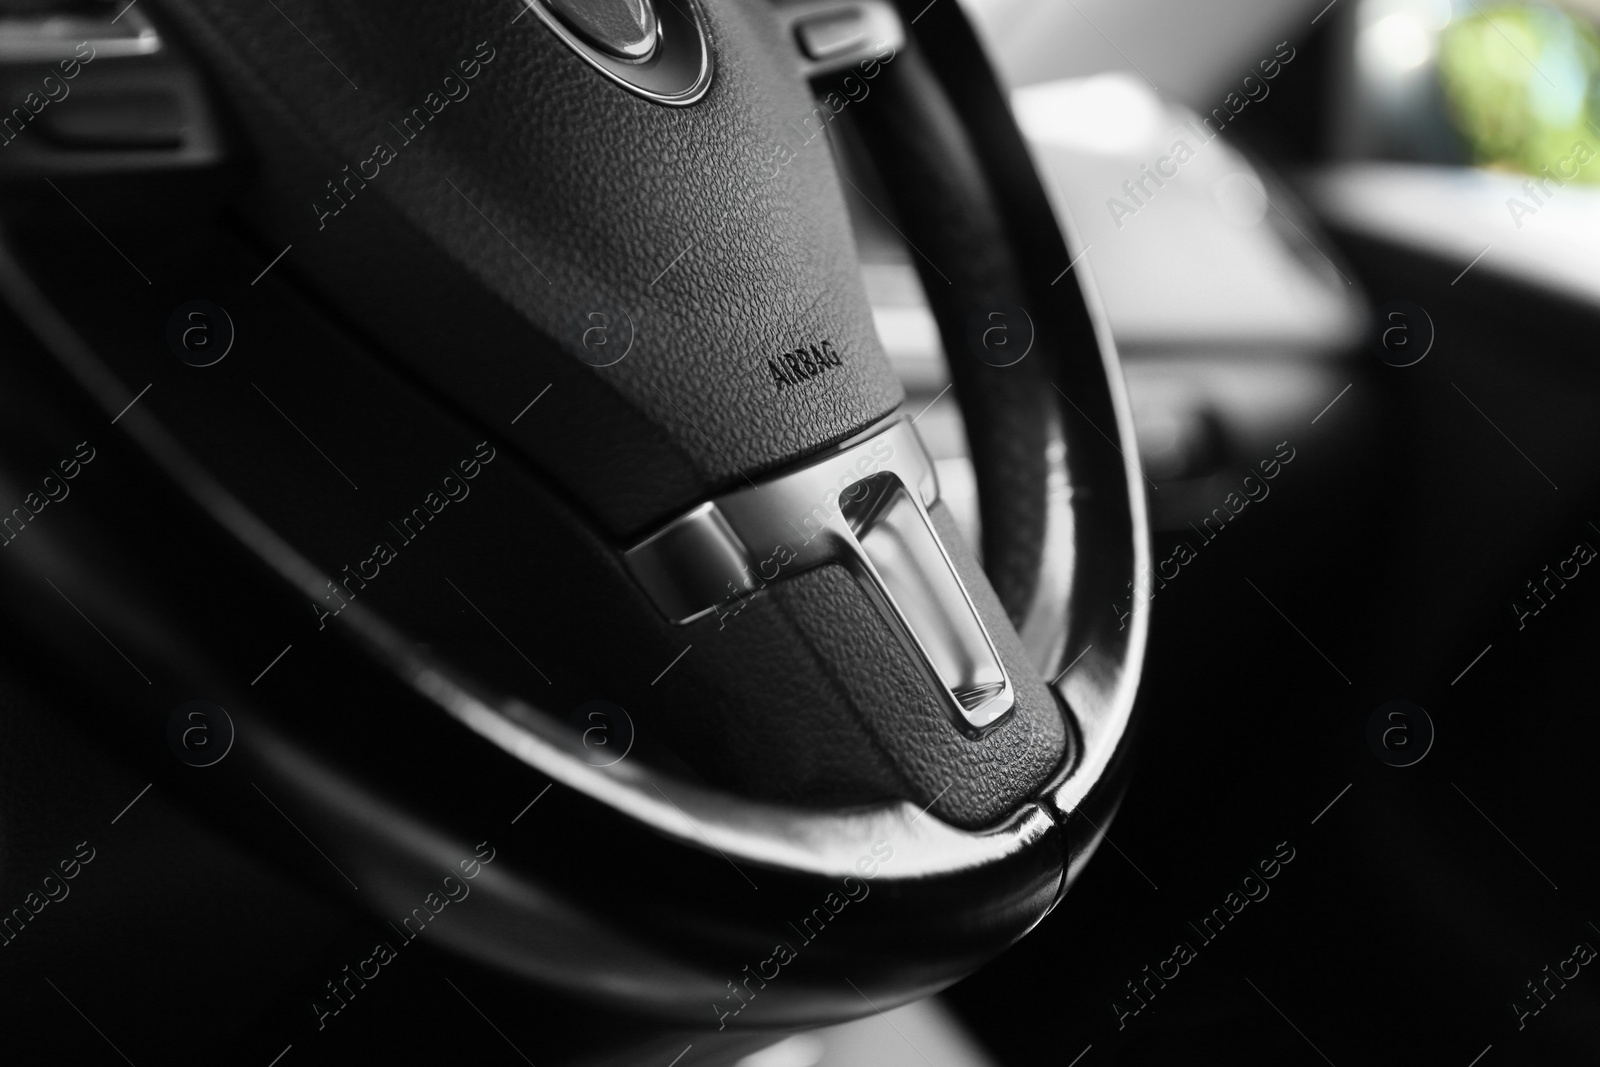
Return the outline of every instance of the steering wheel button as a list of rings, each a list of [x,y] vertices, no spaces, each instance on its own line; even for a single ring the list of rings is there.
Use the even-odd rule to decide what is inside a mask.
[[[795,27],[797,38],[806,56],[813,61],[825,61],[853,51],[866,41],[868,21],[861,9],[851,8],[812,17],[797,23]]]

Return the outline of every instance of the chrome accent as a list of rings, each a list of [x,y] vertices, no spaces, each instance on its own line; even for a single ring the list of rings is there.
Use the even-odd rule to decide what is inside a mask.
[[[643,586],[661,613],[674,622],[687,624],[711,612],[723,598],[736,595],[737,590],[722,588],[725,574],[741,575],[739,588],[745,588],[743,575],[748,569],[749,552],[714,504],[707,501],[688,512],[628,552],[633,577]],[[636,555],[642,564],[633,564]],[[725,584],[732,587],[731,578]]]
[[[840,563],[852,572],[912,655],[924,664],[945,700],[953,722],[969,736],[981,736],[1013,710],[1014,689],[985,626],[926,510],[939,498],[934,467],[911,423],[902,420],[794,471],[701,504],[625,552],[625,560],[632,574],[665,617],[679,624],[691,623],[776,581],[827,563]]]
[[[969,727],[980,728],[991,726],[1012,707],[1011,685],[986,632],[931,525],[913,497],[898,481],[889,482],[880,475],[871,480],[880,483],[869,496],[870,511],[859,519],[850,517],[863,553],[880,576],[890,600],[879,609],[899,607],[928,662],[962,708]]]
[[[660,39],[658,18],[651,0],[543,0],[568,26],[588,43],[619,59],[636,63],[645,61],[653,54]]]
[[[522,0],[525,7],[582,59],[616,84],[652,102],[674,106],[686,106],[698,102],[710,88],[714,69],[713,54],[704,24],[704,16],[696,0],[675,0],[655,9],[651,51],[639,58],[623,58],[574,30],[555,6],[545,0]]]
[[[1098,802],[1093,796],[1096,785],[1109,779],[1126,740],[1144,666],[1149,630],[1150,603],[1145,597],[1131,596],[1129,617],[1113,631],[1105,615],[1084,606],[1093,601],[1085,586],[1120,594],[1114,579],[1126,575],[1134,581],[1149,573],[1152,563],[1147,505],[1131,406],[1117,354],[1117,347],[1091,260],[1072,273],[1093,327],[1101,365],[1116,417],[1121,476],[1114,492],[1073,495],[1073,527],[1092,524],[1125,528],[1131,553],[1125,564],[1091,569],[1080,553],[1073,560],[1072,594],[1063,621],[1071,639],[1060,646],[1059,659],[1071,658],[1051,685],[1072,711],[1081,737],[1081,756],[1070,774],[1044,793],[1046,801],[1063,822],[1082,806],[1100,803],[1102,820],[1113,814],[1121,799],[1102,788]],[[1087,246],[1057,182],[1043,182],[1069,255],[1077,255]],[[1021,630],[1025,646],[1036,653],[1053,645],[1050,620],[1030,614]],[[1079,876],[1104,834],[1096,827],[1086,846],[1072,854],[1062,892]],[[1037,146],[1028,145],[1037,174],[1049,173],[1037,157]],[[1077,442],[1067,437],[1060,459],[1069,459]],[[1058,455],[1053,441],[1048,455],[1053,467]],[[1052,470],[1052,488],[1059,474]],[[1072,480],[1070,470],[1059,476]],[[1051,530],[1060,528],[1052,517]]]
[[[1026,612],[1017,628],[1032,663],[1045,677],[1056,677],[1061,670],[1069,638],[1070,607],[1077,586],[1078,552],[1075,488],[1068,464],[1068,445],[1059,407],[1046,425],[1045,459],[1047,472],[1043,540],[1039,571]]]

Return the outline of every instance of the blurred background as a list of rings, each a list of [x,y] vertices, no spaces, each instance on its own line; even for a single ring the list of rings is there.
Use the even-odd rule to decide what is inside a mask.
[[[1321,226],[1404,236],[1409,244],[1474,267],[1590,298],[1600,297],[1600,168],[1586,160],[1600,155],[1600,2],[1560,6],[1414,0],[1177,3],[1166,0],[965,0],[1013,94],[1015,112],[1079,237],[1124,362],[1147,473],[1163,490],[1152,503],[1157,524],[1175,530],[1205,514],[1226,489],[1210,478],[1233,461],[1254,462],[1305,410],[1313,414],[1347,381],[1337,363],[1365,346],[1372,305]],[[859,197],[852,201],[880,334],[916,401],[937,402],[917,424],[943,458],[945,480],[973,534],[976,521],[957,408],[947,393],[939,340],[906,247]],[[1180,139],[1195,153],[1164,186],[1142,178]],[[1564,167],[1572,176],[1552,182],[1539,168]],[[1529,178],[1544,178],[1547,194],[1523,189]]]
[[[1568,597],[1561,621],[1530,638],[1506,607],[1564,544],[1595,533],[1600,385],[1592,357],[1600,304],[1600,4],[1422,0],[964,0],[1012,92],[1015,113],[1075,240],[1075,264],[1099,293],[1123,364],[1145,469],[1157,562],[1185,543],[1203,550],[1157,598],[1133,785],[1110,840],[1062,907],[1012,952],[932,1003],[780,1044],[743,1067],[815,1064],[1168,1063],[1589,1063],[1600,1057],[1600,996],[1575,981],[1534,1020],[1512,1007],[1530,980],[1581,937],[1600,938],[1595,850],[1569,848],[1559,826],[1593,827],[1590,669],[1600,618],[1589,600]],[[880,334],[899,371],[951,502],[975,543],[981,538],[966,444],[911,249],[864,199],[848,192]],[[1129,988],[1280,839],[1311,855],[1232,943],[1121,1026],[1113,1002],[1138,1006]],[[1384,765],[1364,735],[1373,710],[1392,698],[1420,702],[1438,731],[1427,759],[1407,769]],[[1215,548],[1201,524],[1283,442],[1298,459]],[[870,1055],[857,1042],[871,1032],[883,1041]]]

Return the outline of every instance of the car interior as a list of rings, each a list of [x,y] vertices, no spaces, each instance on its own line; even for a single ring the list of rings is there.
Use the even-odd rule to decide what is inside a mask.
[[[1587,0],[473,0],[0,0],[0,967],[6,1063],[250,1065],[472,1063],[581,1067],[971,1067],[1208,1064],[1579,1064],[1600,1062],[1600,850],[1594,848],[1595,648],[1600,632],[1600,363],[1600,1]]]

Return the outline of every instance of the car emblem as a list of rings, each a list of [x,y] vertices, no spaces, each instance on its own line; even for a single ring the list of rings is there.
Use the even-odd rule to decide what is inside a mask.
[[[713,65],[700,7],[692,0],[680,0],[657,10],[653,0],[523,0],[529,9],[578,55],[618,85],[656,103],[681,106],[701,100],[711,84]]]

